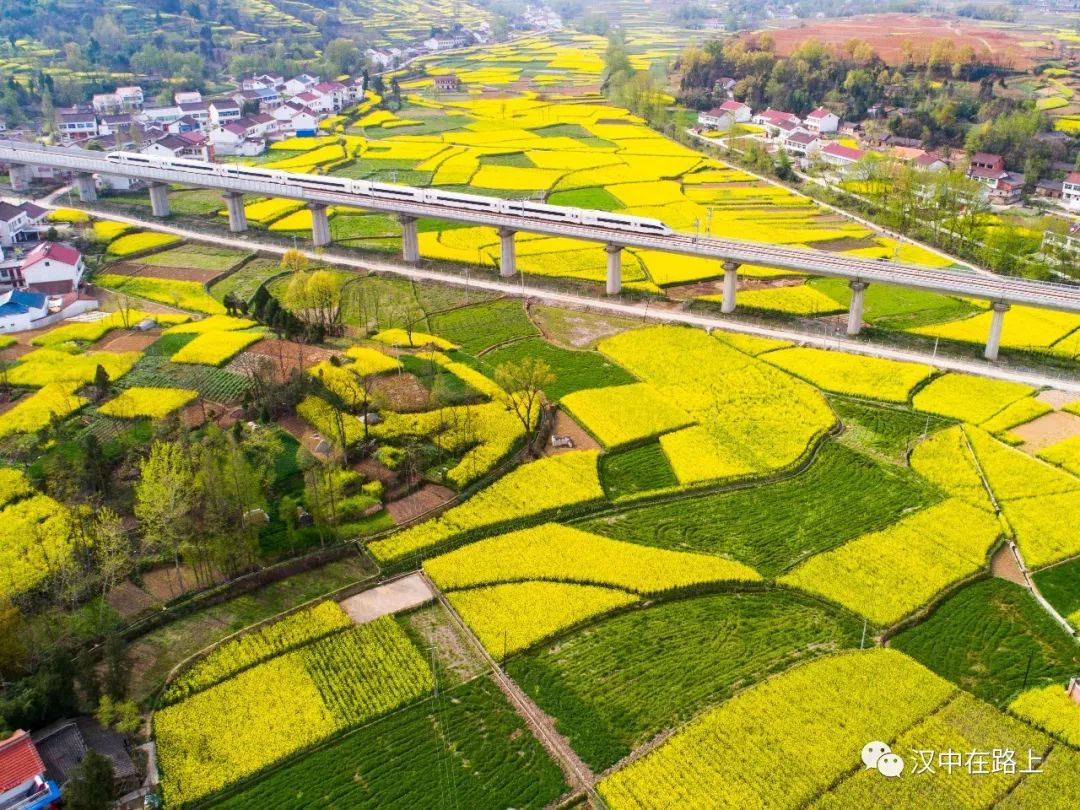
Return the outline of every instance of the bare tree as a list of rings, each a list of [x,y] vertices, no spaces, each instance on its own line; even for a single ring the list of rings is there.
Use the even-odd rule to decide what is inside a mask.
[[[507,403],[523,425],[527,439],[531,438],[534,431],[534,425],[542,400],[544,387],[555,383],[556,377],[548,363],[541,359],[526,357],[520,361],[503,363],[498,366],[495,373],[495,380],[507,393]]]

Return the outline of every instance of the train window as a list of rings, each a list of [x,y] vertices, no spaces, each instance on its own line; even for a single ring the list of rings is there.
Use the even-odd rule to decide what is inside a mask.
[[[378,188],[372,188],[372,192],[376,193],[396,195],[412,198],[414,196],[414,192],[410,191],[405,191],[383,187]]]
[[[440,196],[436,198],[438,202],[461,204],[487,208],[492,206],[492,202],[465,198],[453,198],[445,196]]]
[[[312,177],[303,177],[298,181],[302,184],[311,184],[325,186],[329,186],[337,188],[343,187],[347,185],[346,181],[338,180],[323,179]]]
[[[650,223],[640,223],[640,227],[651,230],[660,231],[664,231],[666,227]]]
[[[546,209],[542,209],[531,207],[524,207],[520,209],[526,212],[540,215],[565,217],[567,215],[558,211],[553,211]]]
[[[627,224],[623,221],[613,219],[605,217],[597,217],[597,222],[615,225],[623,225]]]

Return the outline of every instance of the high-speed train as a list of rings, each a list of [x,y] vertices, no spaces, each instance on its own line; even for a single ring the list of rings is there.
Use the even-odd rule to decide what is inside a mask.
[[[125,152],[111,152],[105,156],[110,162],[263,182],[274,184],[294,184],[310,190],[345,193],[379,200],[413,202],[533,218],[657,235],[672,234],[671,229],[659,220],[600,211],[544,204],[526,200],[509,200],[462,193],[319,175],[301,174],[234,164],[220,164],[177,158],[164,158]]]

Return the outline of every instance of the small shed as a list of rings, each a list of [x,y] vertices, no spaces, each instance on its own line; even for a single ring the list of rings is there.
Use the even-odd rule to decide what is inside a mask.
[[[146,332],[156,327],[157,325],[156,321],[152,318],[147,317],[141,320],[134,326],[134,330],[140,332]]]
[[[117,795],[127,793],[139,788],[142,778],[130,754],[124,737],[111,729],[103,727],[90,717],[79,717],[74,719],[62,720],[36,732],[32,736],[44,762],[48,778],[61,785],[67,782],[72,772],[82,761],[88,750],[94,750],[112,760]]]

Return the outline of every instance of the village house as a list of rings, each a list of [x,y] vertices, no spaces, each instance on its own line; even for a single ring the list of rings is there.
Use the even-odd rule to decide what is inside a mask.
[[[1063,187],[1064,185],[1063,181],[1044,179],[1036,183],[1035,194],[1040,197],[1048,199],[1058,200],[1063,198],[1064,191]]]
[[[119,100],[121,108],[125,110],[133,110],[141,108],[144,103],[144,95],[141,86],[126,86],[116,88],[115,93]]]
[[[318,134],[318,125],[320,118],[314,111],[294,102],[289,102],[275,110],[272,116],[277,123],[276,127],[278,132],[286,136],[307,137],[313,137]]]
[[[319,83],[319,78],[306,74],[301,74],[284,82],[283,93],[286,96],[296,96],[306,92]]]
[[[73,112],[69,113],[59,113],[56,120],[58,132],[63,140],[84,140],[98,134],[97,116],[93,113]]]
[[[179,91],[174,94],[174,103],[181,106],[185,104],[201,103],[203,99],[201,92],[196,89],[191,91]]]
[[[46,767],[31,737],[26,731],[18,730],[0,742],[0,810],[42,810],[49,807],[60,798],[60,792],[56,784],[46,778]],[[6,331],[2,323],[8,319],[4,312],[9,302],[4,302],[0,307],[0,331]]]
[[[89,750],[93,750],[109,759],[113,765],[114,788],[117,795],[127,794],[137,789],[140,784],[139,772],[127,748],[123,736],[108,728],[103,727],[90,717],[61,720],[33,733],[32,737],[45,766],[46,778],[62,787],[69,781]]]
[[[200,101],[196,102],[179,104],[182,117],[189,117],[197,121],[200,127],[205,128],[209,126],[210,122],[210,110],[209,105]]]
[[[430,51],[437,52],[452,49],[458,45],[453,36],[444,36],[433,36],[423,42],[424,47]]]
[[[217,99],[209,103],[209,110],[210,122],[215,126],[219,126],[238,120],[242,115],[240,103],[233,99]]]
[[[114,93],[101,93],[92,96],[92,106],[94,111],[99,114],[110,114],[115,112],[121,108],[120,98]]]
[[[999,155],[984,153],[976,153],[971,157],[966,175],[970,178],[978,181],[986,187],[984,194],[991,203],[999,205],[1011,205],[1020,201],[1025,180],[1024,175],[1005,171],[1003,158]]]
[[[912,161],[912,165],[918,169],[925,171],[940,171],[948,168],[948,165],[944,159],[934,154],[925,152]]]
[[[18,269],[18,276],[13,280],[17,287],[46,295],[60,295],[77,290],[85,270],[85,266],[81,254],[74,248],[52,242],[41,242],[23,257]]]
[[[37,233],[36,227],[42,224],[48,211],[30,202],[25,202],[20,205],[14,205],[0,200],[0,246],[7,247],[20,243],[36,239]]]
[[[798,128],[801,123],[797,117],[789,113],[769,108],[751,118],[752,122],[763,127],[769,137],[785,136]]]
[[[782,143],[784,150],[790,154],[809,157],[819,152],[821,148],[821,143],[817,135],[804,130],[798,129],[784,136]]]
[[[839,126],[840,121],[839,117],[830,111],[822,107],[818,107],[805,118],[803,124],[808,131],[821,134],[836,132]]]
[[[327,112],[337,112],[344,106],[346,99],[346,89],[344,85],[338,82],[320,82],[311,89],[311,92],[315,94],[324,105],[328,105]]]
[[[140,121],[147,124],[155,124],[162,125],[170,123],[184,117],[185,113],[178,104],[173,106],[159,107],[150,107],[143,109],[139,115]]]
[[[865,154],[862,150],[833,142],[827,144],[821,148],[819,154],[823,162],[841,169],[846,168],[858,162]]]
[[[1062,186],[1062,198],[1067,208],[1074,211],[1080,210],[1080,172],[1071,172],[1064,180]]]
[[[453,92],[460,89],[460,80],[456,74],[451,73],[433,77],[433,87],[438,92]]]
[[[741,102],[730,100],[708,111],[700,113],[697,120],[699,125],[706,128],[722,131],[729,129],[736,124],[749,122],[752,117],[751,107]]]

